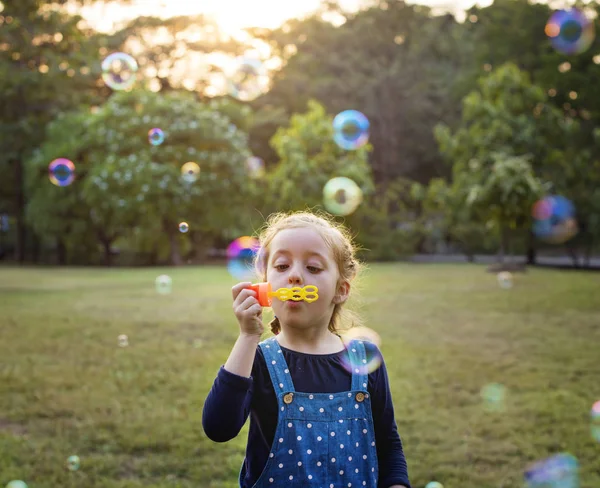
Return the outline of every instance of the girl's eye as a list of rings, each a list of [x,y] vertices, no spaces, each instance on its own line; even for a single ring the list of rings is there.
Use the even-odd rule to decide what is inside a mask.
[[[312,273],[317,273],[321,271],[321,269],[313,266],[307,266],[307,269]]]
[[[288,265],[282,264],[274,266],[274,268],[280,271],[282,271],[287,268]]]

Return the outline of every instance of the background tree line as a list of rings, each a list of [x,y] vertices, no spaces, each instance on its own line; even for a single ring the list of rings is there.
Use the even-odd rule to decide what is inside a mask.
[[[415,252],[452,250],[472,255],[477,252],[527,252],[533,262],[537,248],[551,248],[531,235],[531,205],[544,194],[559,193],[575,203],[581,232],[564,246],[575,260],[591,255],[600,240],[600,161],[598,150],[600,111],[600,40],[582,54],[568,56],[553,50],[543,30],[553,8],[520,0],[496,0],[490,7],[469,9],[463,23],[451,15],[434,15],[429,8],[396,1],[378,1],[358,12],[348,13],[331,1],[310,18],[290,20],[276,30],[250,29],[252,41],[245,43],[224,37],[213,23],[202,17],[138,18],[110,35],[97,32],[56,3],[25,0],[7,3],[0,15],[3,36],[0,42],[0,172],[0,213],[10,216],[0,235],[3,257],[21,262],[58,262],[62,264],[112,264],[114,248],[121,249],[117,264],[179,263],[205,259],[209,250],[256,229],[270,211],[321,206],[323,185],[333,176],[349,176],[364,190],[364,201],[355,213],[345,218],[371,259],[397,259]],[[220,66],[200,61],[207,52],[238,56],[256,41],[266,43],[282,66],[273,72],[270,91],[249,103],[211,93],[210,80],[226,77]],[[101,80],[100,63],[109,52],[131,50],[134,45],[142,79],[131,92],[113,93]],[[370,143],[359,151],[345,152],[332,142],[332,118],[345,109],[361,110],[370,120]],[[70,158],[76,165],[76,183],[58,188],[48,183],[47,164],[58,157]],[[185,161],[196,161],[202,169],[192,186],[177,177]],[[245,160],[253,154],[265,160],[266,174],[255,179],[245,170]],[[162,127],[167,138],[161,146],[149,146],[146,135],[151,127]],[[581,6],[592,15],[599,13],[597,2]],[[178,233],[177,222],[189,222],[190,233]]]

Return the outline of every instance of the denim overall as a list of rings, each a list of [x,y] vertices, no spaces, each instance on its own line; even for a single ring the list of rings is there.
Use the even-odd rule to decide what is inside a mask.
[[[278,422],[270,454],[263,471],[253,488],[277,487],[304,487],[327,488],[357,487],[377,488],[378,466],[370,396],[367,390],[368,375],[365,348],[362,341],[355,340],[350,343],[347,351],[352,368],[352,380],[351,391],[332,393],[311,393],[296,392],[283,354],[274,336],[260,343],[276,393],[279,409]],[[240,485],[244,475],[243,468],[240,474]]]

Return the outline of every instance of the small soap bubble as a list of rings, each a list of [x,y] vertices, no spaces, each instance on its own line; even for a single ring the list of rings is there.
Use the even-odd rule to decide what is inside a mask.
[[[486,411],[497,411],[495,412],[503,411],[505,407],[506,389],[502,384],[496,383],[491,383],[481,387],[480,394],[483,402],[483,406]]]
[[[363,200],[363,193],[359,186],[352,180],[346,177],[336,177],[327,182],[323,189],[323,203],[328,212],[335,215],[344,216],[352,214],[356,210]]]
[[[249,157],[246,161],[246,165],[248,172],[252,178],[258,178],[264,176],[265,170],[264,165],[264,161],[260,158],[252,156],[254,157]]]
[[[591,414],[591,428],[592,436],[596,441],[600,442],[600,399],[592,405]]]
[[[189,229],[189,226],[187,222],[183,222],[179,223],[179,231],[182,233],[187,233]]]
[[[183,164],[181,168],[182,179],[188,183],[194,183],[198,178],[200,172],[200,168],[198,164],[194,162],[188,162]]]
[[[540,239],[547,242],[555,244],[561,244],[567,241],[576,235],[579,230],[575,215],[575,208],[571,201],[564,197],[557,195],[552,195],[544,198],[535,203],[532,209],[533,223],[533,233]]]
[[[554,48],[558,51],[564,54],[579,54],[587,50],[593,42],[595,35],[595,30],[593,21],[586,16],[582,11],[573,8],[566,10],[558,10],[554,12],[548,21],[545,27],[545,32]]]
[[[59,158],[54,160],[50,163],[48,168],[49,172],[49,178],[52,183],[57,186],[62,187],[70,185],[75,180],[75,166],[73,162],[65,158]]]
[[[511,273],[507,271],[504,271],[497,274],[497,281],[499,286],[504,289],[508,289],[512,288],[513,284],[513,277]]]
[[[157,146],[163,143],[165,138],[164,133],[160,128],[154,128],[149,131],[148,136],[149,141],[151,145],[156,146]]]
[[[579,488],[579,464],[576,458],[572,455],[568,453],[562,453],[534,463],[527,468],[524,475],[526,488]]]
[[[426,484],[425,488],[444,488],[442,484],[436,481],[432,481]]]
[[[80,465],[80,459],[77,455],[73,455],[68,457],[67,462],[67,469],[71,471],[75,471],[79,469]]]
[[[228,266],[227,266],[229,274],[239,280],[248,279],[252,279],[255,275],[253,264],[256,255],[259,250],[260,246],[258,239],[250,236],[243,236],[230,243],[227,249]]]
[[[167,294],[171,293],[172,287],[172,279],[167,275],[160,275],[155,279],[156,291],[160,294]]]
[[[7,484],[5,488],[28,488],[28,485],[24,482],[20,480],[12,480]]]
[[[266,68],[260,60],[247,57],[238,57],[234,62],[234,68],[230,73],[228,79],[229,93],[234,97],[242,101],[250,101],[255,99],[268,91],[269,85],[269,77]]]
[[[369,136],[369,122],[366,116],[360,112],[355,110],[347,110],[340,113],[335,117],[333,122],[334,140],[339,147],[346,150],[355,150],[367,143]]]
[[[382,360],[381,353],[378,351],[381,344],[381,338],[378,333],[371,329],[363,326],[358,326],[339,332],[346,347],[347,351],[341,359],[342,366],[350,373],[368,374],[373,372],[381,366]],[[351,344],[352,340],[363,341],[365,346],[366,358],[360,362],[352,361],[349,352],[353,353]]]
[[[123,347],[128,347],[129,343],[128,342],[128,336],[123,334],[118,336],[118,343],[119,347],[125,348]]]
[[[104,59],[101,66],[102,72],[102,78],[107,86],[115,90],[127,90],[132,87],[136,80],[138,67],[137,63],[133,57],[125,53],[119,52],[111,54]]]

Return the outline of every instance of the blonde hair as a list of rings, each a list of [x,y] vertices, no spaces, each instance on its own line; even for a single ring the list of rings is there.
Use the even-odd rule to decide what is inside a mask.
[[[301,211],[291,213],[279,212],[270,215],[259,235],[260,250],[255,259],[255,269],[262,282],[267,280],[267,267],[270,253],[269,246],[276,235],[282,230],[300,228],[309,228],[316,231],[330,248],[338,268],[339,274],[338,287],[343,281],[354,282],[363,266],[356,257],[357,248],[349,231],[344,225],[337,222],[328,214],[321,212]],[[334,309],[327,328],[334,333],[339,330],[361,324],[361,318],[354,312],[343,308],[344,303],[334,304]],[[277,334],[282,330],[279,320],[276,316],[269,324],[273,333]]]

